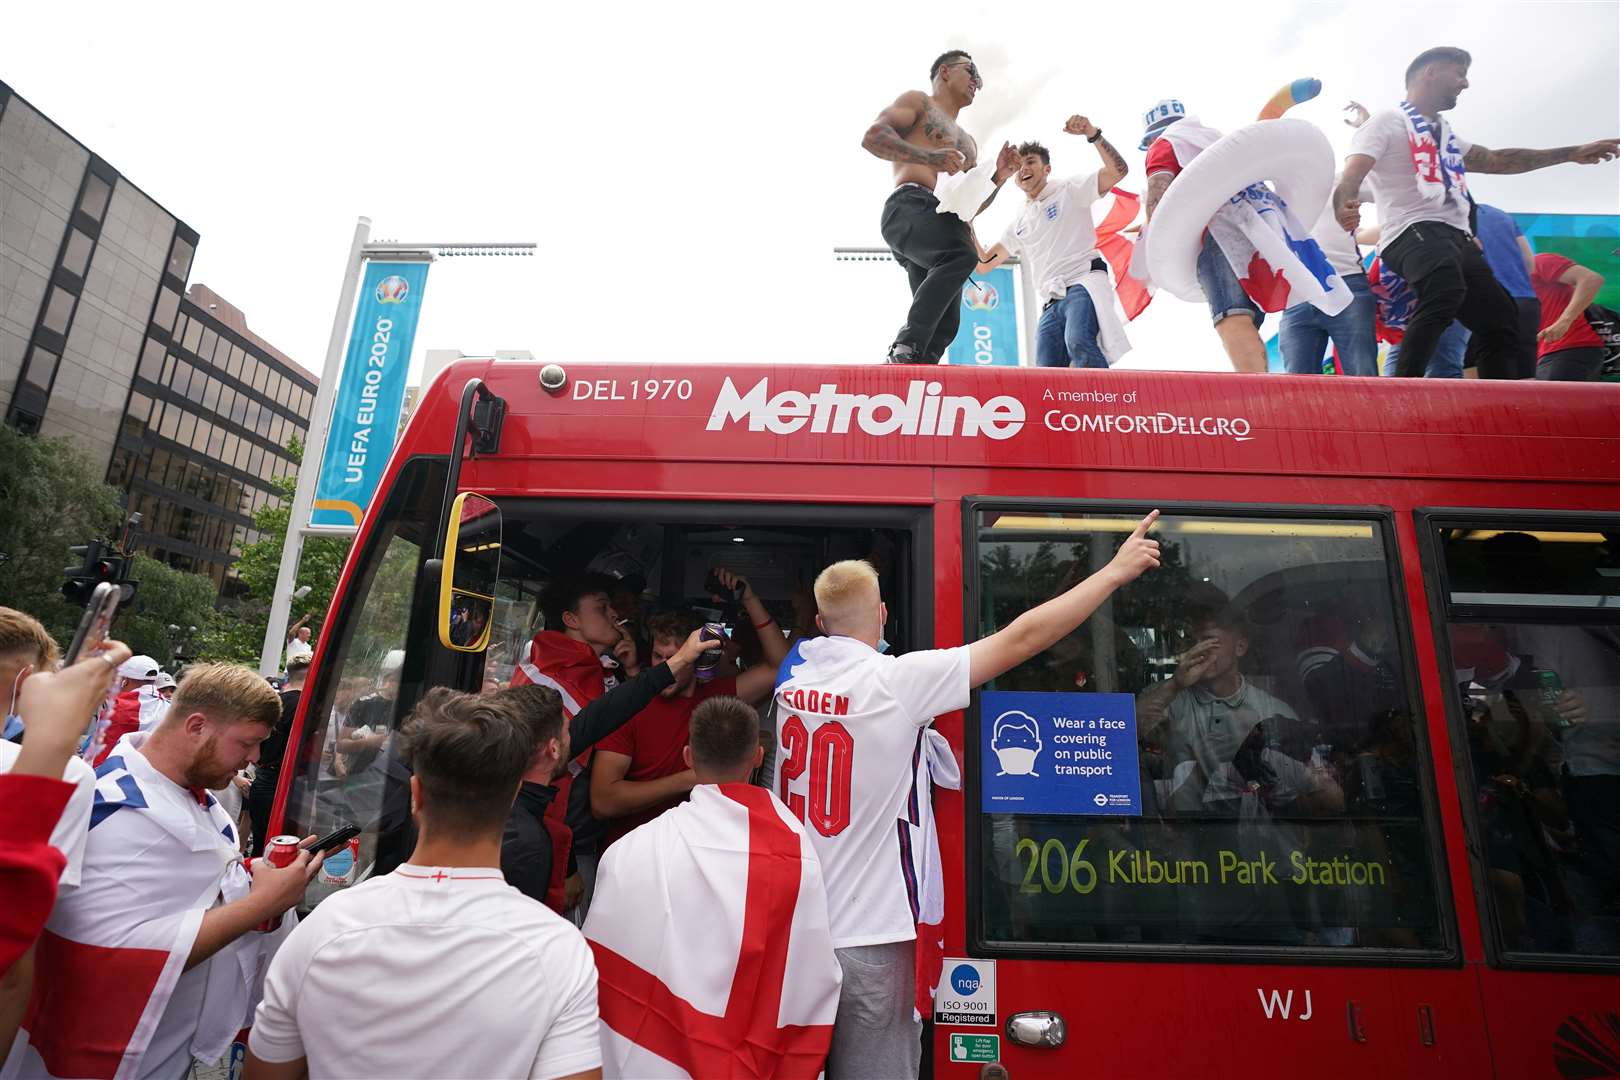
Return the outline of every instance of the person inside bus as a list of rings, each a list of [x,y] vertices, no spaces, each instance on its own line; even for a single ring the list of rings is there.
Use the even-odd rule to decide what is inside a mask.
[[[1254,729],[1264,722],[1269,746],[1293,743],[1300,722],[1291,706],[1247,680],[1240,667],[1251,646],[1246,620],[1230,603],[1212,593],[1191,609],[1187,624],[1196,643],[1178,657],[1175,673],[1143,690],[1137,698],[1138,737],[1163,746],[1166,768],[1173,778],[1179,768],[1191,761],[1199,786],[1225,774]]]
[[[616,580],[605,574],[587,572],[553,581],[542,591],[540,605],[545,627],[535,634],[511,678],[510,686],[545,685],[558,690],[566,713],[570,718],[607,691],[608,665],[617,666],[611,654],[625,636],[610,599]],[[592,760],[590,747],[575,751],[577,769],[564,774],[557,782],[559,812],[569,829],[584,886],[578,918],[582,920],[594,881],[597,848],[601,827],[590,814],[588,796]]]
[[[754,630],[763,654],[762,661],[735,675],[722,673],[703,683],[690,668],[630,721],[602,740],[590,783],[591,809],[597,819],[608,823],[603,847],[684,800],[698,779],[683,759],[692,713],[705,699],[722,696],[737,697],[757,708],[773,689],[779,667],[787,654],[787,645],[774,620],[746,580],[721,567],[715,573],[726,590],[740,590],[738,604]],[[648,621],[654,660],[662,663],[675,655],[700,625],[696,614],[687,610],[662,613]]]
[[[517,701],[521,711],[539,731],[535,761],[525,773],[502,840],[502,868],[510,883],[561,913],[577,903],[583,892],[583,880],[573,853],[573,835],[554,807],[559,792],[555,782],[574,756],[618,730],[657,699],[659,694],[689,677],[700,655],[718,646],[694,630],[656,665],[617,685],[565,721],[561,696],[554,688],[530,684],[497,691],[500,697]]]

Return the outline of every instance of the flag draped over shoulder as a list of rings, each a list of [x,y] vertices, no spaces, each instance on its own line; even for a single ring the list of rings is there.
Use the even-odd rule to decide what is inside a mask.
[[[1109,265],[1115,281],[1115,290],[1127,319],[1134,320],[1151,302],[1154,290],[1149,282],[1130,276],[1135,244],[1123,233],[1134,221],[1140,209],[1140,197],[1134,193],[1117,187],[1112,189],[1113,199],[1102,220],[1095,228],[1097,250]]]
[[[821,1072],[830,1042],[842,974],[833,950],[820,865],[800,827],[770,791],[746,784],[696,786],[689,802],[628,833],[604,853],[585,930],[598,966],[604,1074],[609,1077],[815,1077]]]
[[[166,1048],[175,1043],[204,1060],[218,1060],[251,1016],[265,960],[296,920],[290,912],[276,933],[249,933],[188,972],[183,969],[208,908],[246,895],[251,883],[241,859],[236,828],[211,794],[194,795],[157,772],[137,750],[146,737],[138,733],[122,739],[98,769],[81,885],[63,891],[37,947],[33,993],[3,1076],[124,1079],[145,1074],[159,1063],[144,1060],[155,1039]]]
[[[1230,196],[1208,223],[1208,233],[1216,242],[1246,293],[1263,311],[1280,311],[1300,303],[1310,303],[1329,316],[1342,312],[1353,298],[1349,288],[1334,270],[1319,245],[1275,191],[1263,183],[1255,183]],[[1190,117],[1169,126],[1161,137],[1170,143],[1182,167],[1220,140],[1221,133]]]
[[[899,821],[902,848],[910,862],[910,877],[907,884],[917,928],[914,1012],[919,1019],[931,1017],[934,994],[943,968],[944,946],[945,892],[941,852],[932,802],[933,787],[960,790],[961,773],[946,737],[931,726],[920,731],[913,759],[913,785],[905,813]]]

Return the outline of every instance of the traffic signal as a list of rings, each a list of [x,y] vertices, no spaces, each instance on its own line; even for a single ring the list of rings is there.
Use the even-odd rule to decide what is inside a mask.
[[[132,560],[104,541],[94,540],[85,544],[70,546],[70,553],[82,560],[79,564],[64,568],[63,596],[72,604],[82,607],[88,603],[97,585],[104,582],[120,585],[120,604],[126,604],[133,599],[138,583],[127,581]]]
[[[104,564],[101,541],[93,540],[85,544],[71,546],[68,551],[81,562],[64,568],[64,580],[61,588],[64,598],[71,604],[82,607],[88,602],[96,584],[103,579],[100,575]]]

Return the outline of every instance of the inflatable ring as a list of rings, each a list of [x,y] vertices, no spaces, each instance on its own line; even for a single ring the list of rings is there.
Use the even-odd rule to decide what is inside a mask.
[[[1258,116],[1258,120],[1266,120],[1279,118],[1291,107],[1319,96],[1322,86],[1320,79],[1310,78],[1302,78],[1294,80],[1277,91],[1263,108]]]
[[[1153,283],[1182,299],[1199,303],[1205,298],[1197,280],[1196,265],[1204,231],[1212,217],[1233,195],[1252,184],[1268,181],[1300,222],[1314,223],[1329,200],[1334,182],[1335,158],[1327,137],[1314,125],[1301,119],[1284,118],[1253,123],[1226,135],[1192,160],[1170,186],[1157,204],[1149,229],[1147,267]]]

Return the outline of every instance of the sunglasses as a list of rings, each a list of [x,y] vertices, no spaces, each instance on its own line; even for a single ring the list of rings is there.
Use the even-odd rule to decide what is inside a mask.
[[[947,67],[966,67],[972,83],[976,88],[982,88],[983,82],[981,75],[974,62],[970,61],[960,61],[947,65]]]

